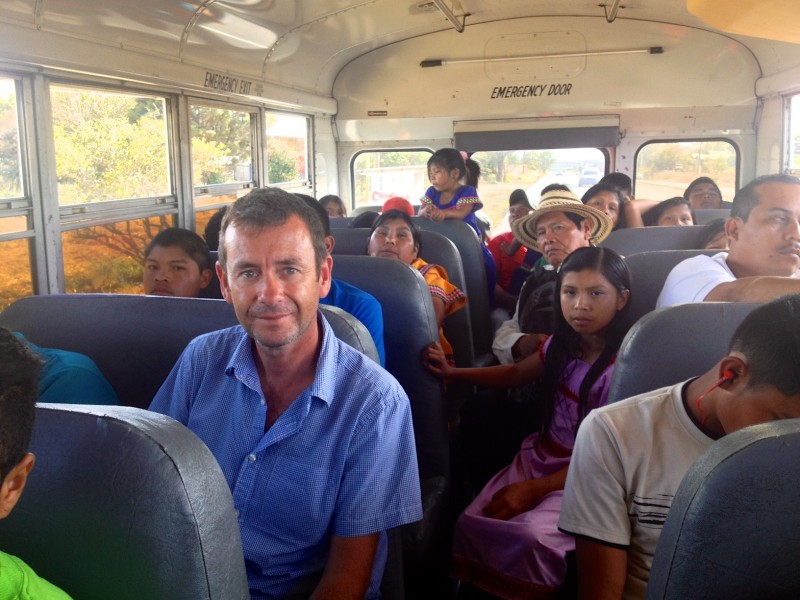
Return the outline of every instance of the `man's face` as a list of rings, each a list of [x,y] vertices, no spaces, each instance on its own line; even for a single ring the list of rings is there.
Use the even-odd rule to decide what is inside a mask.
[[[532,212],[532,208],[527,205],[523,204],[515,204],[509,208],[509,215],[508,219],[510,224],[522,217],[523,217]]]
[[[207,269],[201,271],[197,263],[181,248],[177,246],[154,246],[145,260],[143,276],[143,283],[145,294],[154,295],[184,297],[198,297],[201,289],[207,287],[211,278],[211,271]]]
[[[284,352],[298,342],[309,339],[315,322],[319,298],[329,293],[332,261],[327,256],[318,272],[316,267],[314,250],[308,228],[298,216],[294,215],[283,224],[256,231],[246,231],[233,224],[226,230],[224,241],[226,253],[227,274],[218,265],[218,273],[224,298],[233,305],[239,322],[261,349]]]
[[[589,241],[591,234],[589,220],[582,221],[580,227],[576,226],[574,222],[569,219],[564,212],[554,212],[543,215],[535,223],[537,243],[543,255],[549,264],[557,268],[569,254],[578,248],[589,246]]]
[[[792,276],[800,267],[800,185],[780,183],[765,183],[756,188],[758,203],[752,209],[746,223],[738,218],[729,219],[726,225],[726,231],[730,240],[730,249],[729,262],[738,267],[736,274],[738,278],[749,276]]]
[[[591,206],[604,213],[611,219],[613,227],[618,223],[620,209],[619,200],[617,194],[609,191],[604,191],[598,193],[586,202],[587,206]]]
[[[715,186],[709,183],[701,183],[694,186],[690,191],[688,200],[693,210],[702,209],[717,209],[722,207],[722,199]]]

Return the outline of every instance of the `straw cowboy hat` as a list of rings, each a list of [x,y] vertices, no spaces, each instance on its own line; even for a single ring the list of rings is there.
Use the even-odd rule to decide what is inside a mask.
[[[525,216],[513,222],[511,228],[515,238],[527,247],[541,252],[536,240],[536,223],[544,215],[555,212],[571,213],[588,220],[591,224],[591,232],[590,243],[596,244],[604,240],[612,230],[613,224],[610,218],[604,213],[590,206],[584,205],[579,198],[570,192],[557,190],[546,193],[542,196],[537,209]]]

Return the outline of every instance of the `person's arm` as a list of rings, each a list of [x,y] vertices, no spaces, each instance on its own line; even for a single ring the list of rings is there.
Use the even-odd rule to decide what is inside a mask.
[[[442,214],[444,219],[452,219],[463,220],[467,216],[473,212],[474,206],[473,204],[463,204],[465,205],[460,205],[440,211]]]
[[[576,557],[578,572],[578,600],[620,600],[625,585],[627,570],[627,550],[605,544],[583,537],[577,537],[576,542]]]
[[[762,277],[743,277],[730,282],[720,283],[707,294],[703,301],[749,302],[754,303],[766,302],[787,294],[800,293],[800,279],[772,276],[764,276]]]
[[[626,228],[640,228],[644,226],[642,215],[657,205],[661,201],[651,200],[636,200],[632,198],[625,204],[624,211]]]
[[[455,368],[448,364],[444,353],[439,343],[433,343],[426,350],[423,358],[423,362],[429,371],[443,378],[465,380],[476,384],[497,387],[515,387],[530,382],[544,374],[544,364],[539,354],[535,353],[519,363],[479,368]]]
[[[438,326],[442,328],[446,315],[446,305],[443,299],[437,296],[432,295],[432,300],[433,304],[434,312]]]
[[[507,520],[532,509],[547,494],[564,488],[568,467],[566,466],[558,471],[548,476],[516,483],[506,486],[498,491],[483,511],[487,517],[503,520]]]
[[[369,586],[372,569],[380,534],[376,533],[368,535],[351,537],[332,536],[329,558],[320,581],[311,597],[311,600],[363,600]]]

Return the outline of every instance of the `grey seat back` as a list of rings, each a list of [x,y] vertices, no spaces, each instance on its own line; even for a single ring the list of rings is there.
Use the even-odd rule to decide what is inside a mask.
[[[22,558],[41,576],[62,588],[74,598],[84,600],[138,600],[145,598],[244,600],[249,597],[238,522],[228,485],[214,457],[201,440],[181,424],[165,416],[134,408],[44,404],[38,406],[31,448],[37,459],[17,508],[0,525],[3,550]]]
[[[730,215],[730,208],[721,208],[719,209],[696,209],[693,212],[695,225],[704,225],[716,219],[723,218],[728,218]]]
[[[656,549],[646,596],[647,600],[699,598],[710,600],[728,600],[795,599],[800,597],[800,571],[797,567],[797,558],[800,554],[800,468],[800,420],[792,419],[753,426],[732,433],[715,442],[692,466],[679,487],[668,515]]]
[[[622,343],[616,362],[608,397],[610,403],[665,386],[674,384],[705,372],[725,355],[732,335],[738,325],[758,304],[740,303],[706,302],[673,306],[648,313],[632,326]]]
[[[690,226],[652,227],[619,229],[612,232],[600,245],[614,250],[623,256],[644,252],[663,250],[696,249],[699,235],[704,227],[698,225]]]
[[[198,335],[238,324],[233,307],[223,300],[110,294],[65,294],[45,296],[32,296],[15,301],[0,314],[0,326],[23,333],[35,345],[79,352],[92,358],[115,390],[122,405],[146,408],[188,343]],[[324,315],[335,315],[329,319],[337,336],[377,360],[377,353],[369,333],[355,318],[340,311],[321,306]]]
[[[712,256],[720,250],[663,250],[659,251],[643,252],[626,256],[625,261],[631,273],[631,304],[630,311],[631,323],[635,322],[644,315],[655,309],[657,300],[666,279],[673,268],[682,261],[700,254]]]
[[[420,231],[422,244],[420,257],[427,262],[441,265],[447,272],[449,281],[467,294],[468,300],[464,307],[446,319],[444,327],[445,336],[453,346],[457,364],[461,366],[472,366],[475,360],[471,311],[472,300],[466,290],[466,278],[460,255],[452,241],[440,234],[430,231]],[[333,252],[335,266],[339,256],[366,255],[370,230],[362,228],[357,229],[333,230],[332,234],[335,240]],[[338,277],[334,271],[334,277]]]
[[[415,222],[420,229],[439,233],[451,240],[455,245],[461,257],[465,279],[465,291],[469,299],[469,314],[472,325],[473,346],[476,360],[482,363],[491,362],[493,334],[490,317],[491,310],[488,292],[486,272],[480,243],[472,228],[463,221],[451,220],[436,222],[423,218],[415,218]]]

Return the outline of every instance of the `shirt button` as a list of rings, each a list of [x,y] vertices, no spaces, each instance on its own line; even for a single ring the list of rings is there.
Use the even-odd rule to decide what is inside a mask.
[[[256,461],[256,456],[255,454],[251,454],[247,456],[248,461],[252,462]]]

